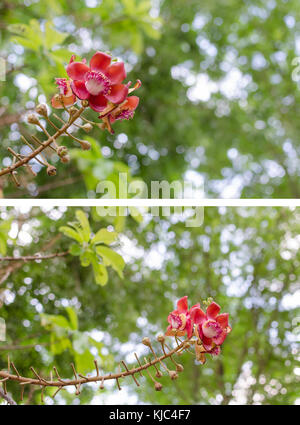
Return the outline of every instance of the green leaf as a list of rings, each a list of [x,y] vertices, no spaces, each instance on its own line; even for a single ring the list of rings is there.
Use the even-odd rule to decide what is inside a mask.
[[[107,266],[112,266],[112,267],[118,274],[122,279],[123,277],[123,270],[125,266],[125,262],[121,255],[109,248],[104,246],[98,246],[96,249],[98,255],[100,255],[103,259],[104,264]]]
[[[93,244],[103,243],[107,245],[109,245],[115,241],[116,240],[118,235],[117,232],[110,232],[106,229],[100,229],[93,238],[91,242]]]
[[[70,323],[68,321],[64,316],[60,315],[51,315],[42,313],[40,314],[41,320],[41,325],[51,330],[51,329],[55,329],[55,327],[59,327],[65,329],[71,329]]]
[[[88,242],[90,238],[90,234],[91,232],[89,222],[84,212],[80,210],[77,210],[76,212],[76,216],[77,220],[80,222],[82,229],[85,243],[86,242]]]
[[[78,256],[82,254],[83,251],[81,246],[77,244],[74,243],[73,245],[72,243],[69,249],[70,254],[74,256]]]
[[[106,268],[103,264],[99,264],[97,261],[93,261],[92,266],[93,264],[93,269],[96,283],[101,285],[102,286],[106,285],[106,284],[108,280],[108,274]]]
[[[50,352],[51,350],[52,354],[57,355],[62,353],[66,351],[67,349],[71,349],[72,347],[70,339],[65,337],[61,338],[57,338],[57,336],[56,334],[52,332],[50,336]]]
[[[84,251],[80,256],[80,261],[82,266],[84,267],[88,267],[91,263],[93,256],[91,252],[89,251]]]
[[[62,44],[64,40],[68,37],[68,33],[61,33],[57,31],[53,28],[53,26],[52,22],[46,22],[45,27],[45,39],[44,44],[47,49],[50,49],[56,45],[58,45]]]
[[[129,211],[132,217],[137,223],[141,224],[143,221],[143,216],[138,209],[139,208],[133,207],[129,207]]]
[[[7,247],[6,238],[3,234],[0,233],[0,254],[2,255],[6,255],[7,251]]]
[[[70,323],[72,330],[77,330],[78,328],[78,319],[76,311],[71,307],[70,306],[66,307],[66,309],[67,312],[69,317]]]
[[[81,244],[84,242],[84,241],[80,234],[76,231],[70,227],[68,226],[63,226],[59,228],[59,231],[66,235],[67,236],[75,240]]]

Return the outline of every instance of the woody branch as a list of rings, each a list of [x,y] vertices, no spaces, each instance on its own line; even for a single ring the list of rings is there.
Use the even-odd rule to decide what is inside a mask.
[[[164,341],[166,337],[159,335],[157,339],[160,343],[162,348],[162,355],[158,356],[155,351],[149,339],[144,337],[143,341],[144,345],[148,346],[150,350],[150,354],[154,357],[151,359],[144,358],[145,363],[141,362],[136,353],[134,353],[138,363],[136,367],[129,369],[124,360],[119,363],[119,372],[102,375],[100,373],[97,361],[94,360],[96,371],[96,376],[85,376],[77,373],[74,364],[70,364],[74,375],[74,379],[62,379],[54,365],[53,369],[57,379],[54,381],[51,374],[50,380],[45,379],[38,374],[33,367],[30,368],[35,378],[21,376],[13,362],[8,358],[8,366],[7,371],[0,371],[0,383],[2,383],[5,395],[7,393],[6,386],[7,382],[12,381],[18,382],[21,387],[21,398],[22,400],[25,385],[32,385],[42,388],[42,399],[45,387],[56,387],[57,389],[53,397],[61,390],[68,386],[75,386],[77,394],[79,394],[81,385],[88,383],[101,383],[100,388],[104,389],[104,382],[110,380],[115,380],[120,391],[121,389],[120,380],[128,376],[132,377],[136,385],[140,386],[135,376],[139,374],[141,377],[143,371],[146,371],[153,382],[156,390],[159,391],[162,389],[162,385],[154,379],[149,370],[152,366],[156,372],[155,376],[159,379],[162,375],[161,371],[157,368],[158,365],[165,369],[169,376],[172,380],[177,379],[178,373],[183,371],[182,365],[177,364],[172,356],[176,354],[180,354],[185,350],[189,348],[192,341],[187,339],[177,344],[176,348],[166,350]],[[169,370],[164,361],[170,359],[176,367],[176,370]],[[10,373],[12,368],[14,373]],[[123,371],[120,369],[123,365]]]

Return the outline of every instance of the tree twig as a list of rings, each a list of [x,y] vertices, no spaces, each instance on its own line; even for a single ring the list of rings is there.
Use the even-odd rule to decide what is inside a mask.
[[[68,255],[69,255],[69,251],[64,251],[66,252],[51,253],[53,254],[43,255],[36,255],[22,256],[16,257],[12,256],[0,257],[0,262],[3,261],[21,261],[25,262],[29,261],[44,260],[51,259],[57,257],[62,257]]]
[[[6,393],[4,391],[1,387],[0,389],[0,397],[4,399],[8,404],[13,405],[17,405],[17,403]]]

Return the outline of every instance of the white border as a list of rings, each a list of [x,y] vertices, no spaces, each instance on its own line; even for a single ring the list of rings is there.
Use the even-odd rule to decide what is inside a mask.
[[[90,198],[52,199],[0,199],[0,207],[3,206],[21,207],[27,204],[33,207],[56,207],[60,206],[71,207],[94,207],[98,206],[107,207],[113,206],[118,207],[153,207],[157,206],[161,207],[166,206],[173,207],[177,206],[182,207],[210,207],[267,207],[300,207],[300,199],[214,199],[99,199]]]

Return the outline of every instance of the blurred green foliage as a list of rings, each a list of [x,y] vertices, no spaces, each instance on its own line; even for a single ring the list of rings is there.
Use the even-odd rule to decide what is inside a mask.
[[[274,0],[266,2],[261,0],[230,0],[225,3],[217,0],[189,0],[188,8],[183,0],[146,1],[142,0],[81,0],[74,2],[54,0],[50,2],[13,0],[1,3],[1,56],[7,59],[6,82],[0,83],[0,121],[1,126],[0,155],[2,163],[7,165],[7,146],[20,149],[19,134],[28,132],[28,127],[22,122],[14,125],[15,115],[32,109],[35,102],[48,101],[55,91],[54,78],[65,75],[64,68],[72,54],[89,59],[96,50],[110,51],[126,62],[130,81],[140,78],[143,84],[137,93],[142,98],[133,121],[115,123],[115,136],[95,130],[92,135],[102,156],[84,160],[86,154],[76,149],[70,164],[59,164],[57,177],[50,179],[42,169],[35,180],[22,173],[22,189],[16,189],[8,179],[4,188],[4,196],[76,197],[95,196],[95,183],[101,179],[114,179],[120,166],[128,167],[128,173],[145,181],[149,187],[152,180],[193,180],[202,183],[206,197],[256,197],[287,198],[300,196],[299,177],[299,86],[295,58],[300,55],[299,45],[300,13],[297,0]],[[114,177],[111,173],[112,167],[116,167]],[[76,146],[69,140],[68,147]]]
[[[22,263],[0,284],[0,316],[5,319],[7,328],[7,341],[0,344],[0,368],[6,368],[7,353],[23,375],[28,376],[31,365],[44,376],[48,376],[54,363],[62,377],[72,377],[71,362],[75,362],[80,373],[94,370],[93,357],[98,358],[100,369],[106,373],[116,371],[120,360],[125,359],[129,365],[136,364],[132,352],[146,353],[141,341],[146,335],[152,339],[167,328],[167,314],[173,310],[177,299],[188,294],[191,305],[211,297],[221,306],[221,312],[230,312],[230,324],[233,330],[224,343],[220,357],[212,359],[209,355],[204,366],[197,364],[192,356],[186,354],[177,359],[185,368],[177,381],[162,377],[163,392],[155,392],[151,381],[146,378],[140,379],[141,387],[137,388],[131,380],[122,380],[124,402],[163,404],[224,404],[231,403],[254,404],[292,404],[299,400],[299,348],[297,332],[299,326],[300,208],[223,208],[205,207],[203,226],[187,228],[185,218],[177,215],[154,217],[145,216],[140,225],[131,216],[122,218],[123,227],[119,235],[118,252],[126,262],[123,279],[108,266],[109,283],[104,286],[96,285],[92,268],[81,267],[77,256],[72,256]],[[23,255],[64,251],[69,248],[70,238],[60,234],[60,228],[76,220],[76,208],[1,208],[1,222],[12,220],[7,241],[7,255]],[[80,398],[67,391],[59,393],[55,402],[61,404],[119,402],[120,398],[118,388],[107,386],[104,391],[89,385],[84,387]],[[94,208],[84,208],[85,218],[92,229],[107,229],[113,237],[119,217],[100,216]],[[39,390],[32,394],[27,387],[24,402],[40,403]],[[19,401],[19,387],[12,382],[8,386],[14,397]],[[109,243],[106,232],[100,231],[93,240]],[[0,280],[11,264],[1,262]],[[46,403],[51,403],[50,393],[46,392]],[[106,398],[113,394],[115,399]],[[21,350],[13,347],[21,345]]]
[[[81,265],[85,267],[92,265],[96,283],[104,286],[108,280],[107,266],[111,266],[118,273],[121,278],[123,278],[123,270],[125,263],[121,255],[105,245],[110,245],[117,240],[118,235],[117,232],[110,232],[105,229],[101,229],[91,238],[91,230],[89,222],[84,212],[77,209],[76,214],[77,222],[68,222],[68,226],[62,226],[59,230],[70,238],[76,241],[76,243],[71,244],[69,251],[70,251],[71,255],[79,256]]]

